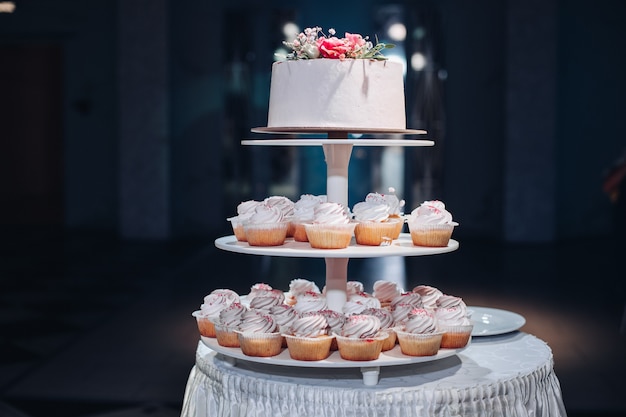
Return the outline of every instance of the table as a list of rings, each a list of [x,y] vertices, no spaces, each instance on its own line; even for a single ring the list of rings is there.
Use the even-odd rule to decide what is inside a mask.
[[[509,334],[487,337],[474,337],[470,346],[456,355],[432,362],[381,368],[379,383],[374,386],[364,386],[359,368],[339,369],[324,369],[275,366],[239,360],[234,363],[199,342],[195,365],[191,371],[186,388],[181,417],[270,417],[331,417],[356,416],[381,417],[436,416],[546,416],[553,417],[566,416],[559,382],[553,368],[553,357],[549,346],[535,336],[521,332],[514,332]]]

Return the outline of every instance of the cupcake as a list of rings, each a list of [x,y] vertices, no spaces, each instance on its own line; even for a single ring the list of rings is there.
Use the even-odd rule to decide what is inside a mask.
[[[280,333],[278,327],[272,317],[256,310],[248,310],[243,316],[237,332],[240,346],[243,353],[248,356],[261,357],[269,357],[277,355],[281,352],[282,346],[282,338]]]
[[[255,213],[244,223],[244,229],[248,243],[252,246],[276,246],[283,245],[286,239],[289,222],[285,220],[281,210],[277,207],[271,207],[265,204],[260,204],[255,209]]]
[[[425,309],[413,309],[403,324],[395,329],[397,334],[398,340],[402,353],[409,356],[432,356],[437,354],[441,344],[443,332],[437,326],[435,317],[431,312]]]
[[[310,361],[314,361],[326,359],[330,354],[330,349],[333,337],[328,334],[328,323],[325,317],[319,314],[311,314],[294,320],[288,332],[283,334],[287,342],[288,350],[291,358],[295,360]]]
[[[311,247],[321,249],[339,249],[348,247],[351,241],[356,223],[350,221],[345,209],[342,205],[337,203],[328,202],[317,205],[314,210],[314,219],[312,223],[306,223],[305,227],[308,239]]]
[[[215,327],[216,338],[219,345],[226,347],[239,347],[240,345],[237,332],[244,316],[244,315],[248,309],[238,302],[235,302],[220,312],[218,318],[214,323]]]
[[[355,222],[357,223],[354,231],[356,243],[361,245],[378,246],[388,244],[395,238],[397,225],[401,223],[399,219],[393,220],[389,218],[389,207],[384,201],[373,199],[368,201],[366,196],[366,201],[355,204],[352,211]]]
[[[380,301],[381,307],[390,307],[391,303],[394,299],[402,294],[402,290],[398,287],[397,283],[390,281],[379,280],[374,282],[372,295]]]
[[[199,331],[202,336],[214,338],[216,334],[214,322],[218,319],[220,312],[234,302],[239,302],[239,297],[233,290],[216,290],[204,297],[204,301],[199,310],[193,311],[192,316],[196,318]]]
[[[384,343],[388,336],[386,332],[381,331],[381,322],[377,316],[360,314],[356,315],[348,316],[339,334],[334,334],[337,339],[338,348],[341,358],[345,360],[356,361],[369,361],[378,359]]]
[[[394,322],[398,325],[402,325],[409,315],[412,310],[416,308],[414,305],[407,303],[397,303],[391,311]]]
[[[318,195],[304,194],[300,196],[299,200],[295,202],[292,222],[294,229],[293,237],[295,241],[304,242],[308,242],[308,240],[304,224],[313,222],[314,218],[314,208],[318,205],[327,201],[327,197],[324,195]]]
[[[350,301],[358,302],[364,305],[368,308],[380,308],[381,304],[379,300],[375,297],[367,292],[361,291],[348,296],[347,300]]]
[[[279,329],[281,335],[289,330],[289,328],[293,322],[299,317],[298,313],[289,305],[285,304],[281,304],[270,307],[268,314],[273,318]],[[282,335],[282,346],[287,348],[286,339]]]
[[[266,295],[274,289],[269,284],[263,283],[256,283],[250,288],[250,292],[247,296],[248,302],[252,299],[257,296],[262,296]]]
[[[296,298],[296,302],[293,307],[298,314],[301,315],[308,312],[313,312],[323,310],[328,308],[326,299],[323,295],[316,292],[309,291],[301,295]]]
[[[249,304],[251,309],[255,309],[260,311],[267,312],[274,306],[284,304],[284,300],[285,298],[283,292],[279,290],[271,290],[273,291],[268,291],[264,294],[255,296],[251,299]]]
[[[439,327],[443,332],[441,344],[441,348],[461,348],[466,346],[471,336],[473,325],[467,316],[467,312],[463,305],[458,305],[454,307],[443,307],[435,309],[435,315]]]
[[[396,225],[396,229],[394,239],[398,238],[402,230],[404,223],[403,215],[403,211],[405,204],[405,200],[399,200],[396,195],[393,187],[388,187],[388,193],[383,195],[383,199],[389,207],[389,211],[390,219],[399,221]]]
[[[422,302],[423,307],[425,308],[434,310],[437,306],[437,301],[443,294],[440,290],[434,287],[427,285],[419,285],[413,288],[412,292],[420,295]]]
[[[261,204],[261,202],[253,200],[249,200],[239,204],[237,207],[237,216],[231,217],[227,219],[231,224],[235,236],[238,241],[245,242],[247,241],[244,228],[244,224],[254,213],[255,209],[257,205]]]
[[[294,214],[294,203],[289,198],[282,196],[270,196],[272,197],[267,197],[264,201],[265,204],[271,207],[275,207],[279,209],[282,214],[284,219],[288,222],[287,237],[292,237],[294,232],[293,224],[292,222]]]
[[[403,293],[393,298],[389,303],[389,307],[392,311],[395,310],[396,306],[400,304],[407,304],[419,308],[423,307],[423,301],[421,295],[417,293],[413,292],[409,292],[407,293]]]
[[[361,302],[352,300],[348,300],[343,304],[342,309],[342,313],[347,316],[356,315],[361,314],[361,312],[369,307]]]
[[[298,278],[291,281],[289,286],[289,290],[286,296],[286,300],[287,304],[293,305],[297,302],[297,297],[309,292],[316,293],[320,293],[318,286],[312,281],[304,279]]]
[[[454,227],[459,224],[452,220],[452,215],[446,210],[443,202],[439,201],[425,201],[418,207],[412,211],[407,221],[409,228],[413,244],[417,246],[436,247],[443,247],[447,246],[452,234]]]
[[[382,308],[370,308],[363,310],[361,314],[370,315],[376,316],[380,321],[381,325],[381,330],[388,333],[387,339],[383,342],[382,351],[387,351],[395,347],[397,337],[395,331],[393,330],[395,323],[392,315],[390,311],[386,309]]]
[[[324,309],[326,310],[321,310],[316,313],[307,313],[310,314],[317,314],[321,315],[325,317],[328,323],[328,334],[334,334],[340,332],[346,319],[345,315],[339,312],[328,309]],[[330,350],[334,351],[338,349],[336,338],[332,339]]]

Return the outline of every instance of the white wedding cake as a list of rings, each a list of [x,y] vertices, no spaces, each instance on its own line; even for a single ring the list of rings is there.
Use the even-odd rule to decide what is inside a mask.
[[[285,61],[275,62],[272,67],[267,128],[313,128],[373,130],[405,130],[406,126],[403,67],[401,63],[386,60],[379,51],[391,45],[380,44],[374,45],[365,38],[349,33],[343,38],[320,36],[321,28],[309,28],[292,42],[284,42],[294,50]]]

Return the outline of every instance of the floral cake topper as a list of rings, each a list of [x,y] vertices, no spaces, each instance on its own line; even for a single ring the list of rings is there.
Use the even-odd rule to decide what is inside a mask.
[[[379,43],[377,39],[375,44],[371,42],[367,36],[365,38],[358,34],[354,34],[346,32],[344,38],[339,38],[335,37],[336,31],[332,28],[328,31],[330,36],[324,34],[321,27],[315,27],[311,28],[307,28],[302,32],[298,34],[294,40],[290,42],[284,41],[284,45],[292,49],[292,52],[285,57],[290,60],[323,58],[338,59],[342,60],[347,59],[368,59],[383,60],[388,59],[380,52],[386,48],[393,48],[394,44]]]

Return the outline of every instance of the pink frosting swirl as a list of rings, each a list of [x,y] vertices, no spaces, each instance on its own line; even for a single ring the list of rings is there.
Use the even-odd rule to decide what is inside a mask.
[[[437,299],[437,308],[448,308],[460,306],[464,309],[466,309],[466,305],[462,299],[462,298],[450,295],[445,295],[445,294]]]
[[[245,313],[248,309],[240,303],[235,302],[226,308],[222,310],[219,314],[219,322],[224,326],[231,328],[237,328],[241,322]]]
[[[414,307],[422,307],[423,303],[421,295],[417,293],[413,292],[409,292],[407,293],[403,293],[395,297],[391,301],[390,306],[392,310],[395,309],[398,304],[408,304]]]
[[[293,321],[297,319],[298,315],[296,311],[290,306],[286,304],[281,304],[270,307],[269,313],[281,329],[289,327]]]
[[[355,338],[365,339],[375,337],[379,332],[381,328],[381,323],[378,317],[371,315],[359,314],[361,315],[356,315],[348,316],[341,330],[341,336]]]
[[[257,310],[249,310],[243,314],[243,317],[238,329],[242,332],[265,333],[275,333],[278,329],[277,325],[272,317]]]
[[[289,287],[289,292],[292,296],[297,297],[304,294],[308,292],[320,293],[318,286],[314,282],[304,279],[297,278],[291,281]]]
[[[212,291],[209,295],[205,296],[204,301],[207,304],[214,303],[216,298],[224,297],[226,303],[237,302],[241,301],[238,294],[232,290],[228,289],[217,289]]]
[[[400,303],[396,305],[392,311],[392,315],[396,324],[402,324],[406,319],[411,311],[417,307],[410,304],[404,303]]]
[[[380,321],[381,325],[381,329],[389,329],[395,326],[395,322],[392,314],[389,310],[381,308],[369,308],[362,311],[361,314],[370,315],[376,316]]]
[[[419,294],[422,298],[423,307],[432,309],[436,308],[436,301],[444,294],[440,290],[434,287],[426,285],[420,285],[415,287],[412,291]]]
[[[468,319],[466,309],[460,306],[445,308],[437,308],[435,311],[435,317],[437,320],[439,325],[443,327],[452,326],[462,326],[471,324],[470,320]]]
[[[360,293],[351,294],[348,299],[348,301],[359,302],[367,307],[380,308],[381,304],[377,298],[372,295],[365,292],[358,292]]]
[[[438,331],[436,320],[434,315],[429,310],[423,309],[413,309],[409,314],[407,318],[404,322],[404,331],[409,333],[420,334],[425,334],[434,333]]]
[[[382,302],[388,302],[392,301],[395,297],[400,296],[402,292],[396,283],[389,281],[380,280],[373,283],[373,296],[380,300]]]
[[[325,317],[328,323],[330,332],[339,332],[345,322],[346,318],[344,314],[338,312],[333,310],[325,309],[327,310],[321,310],[316,313]]]
[[[359,301],[353,301],[347,300],[342,307],[342,311],[344,315],[348,315],[348,316],[356,314],[361,314],[361,312],[367,308],[369,307]]]
[[[275,294],[274,292],[268,292],[268,295],[259,295],[250,300],[250,308],[259,310],[268,311],[271,307],[282,304],[284,300],[284,297],[281,292],[280,296]]]
[[[315,315],[307,315],[294,320],[290,327],[289,331],[293,336],[304,337],[318,337],[323,335],[327,335],[328,323],[325,317],[316,313]]]

